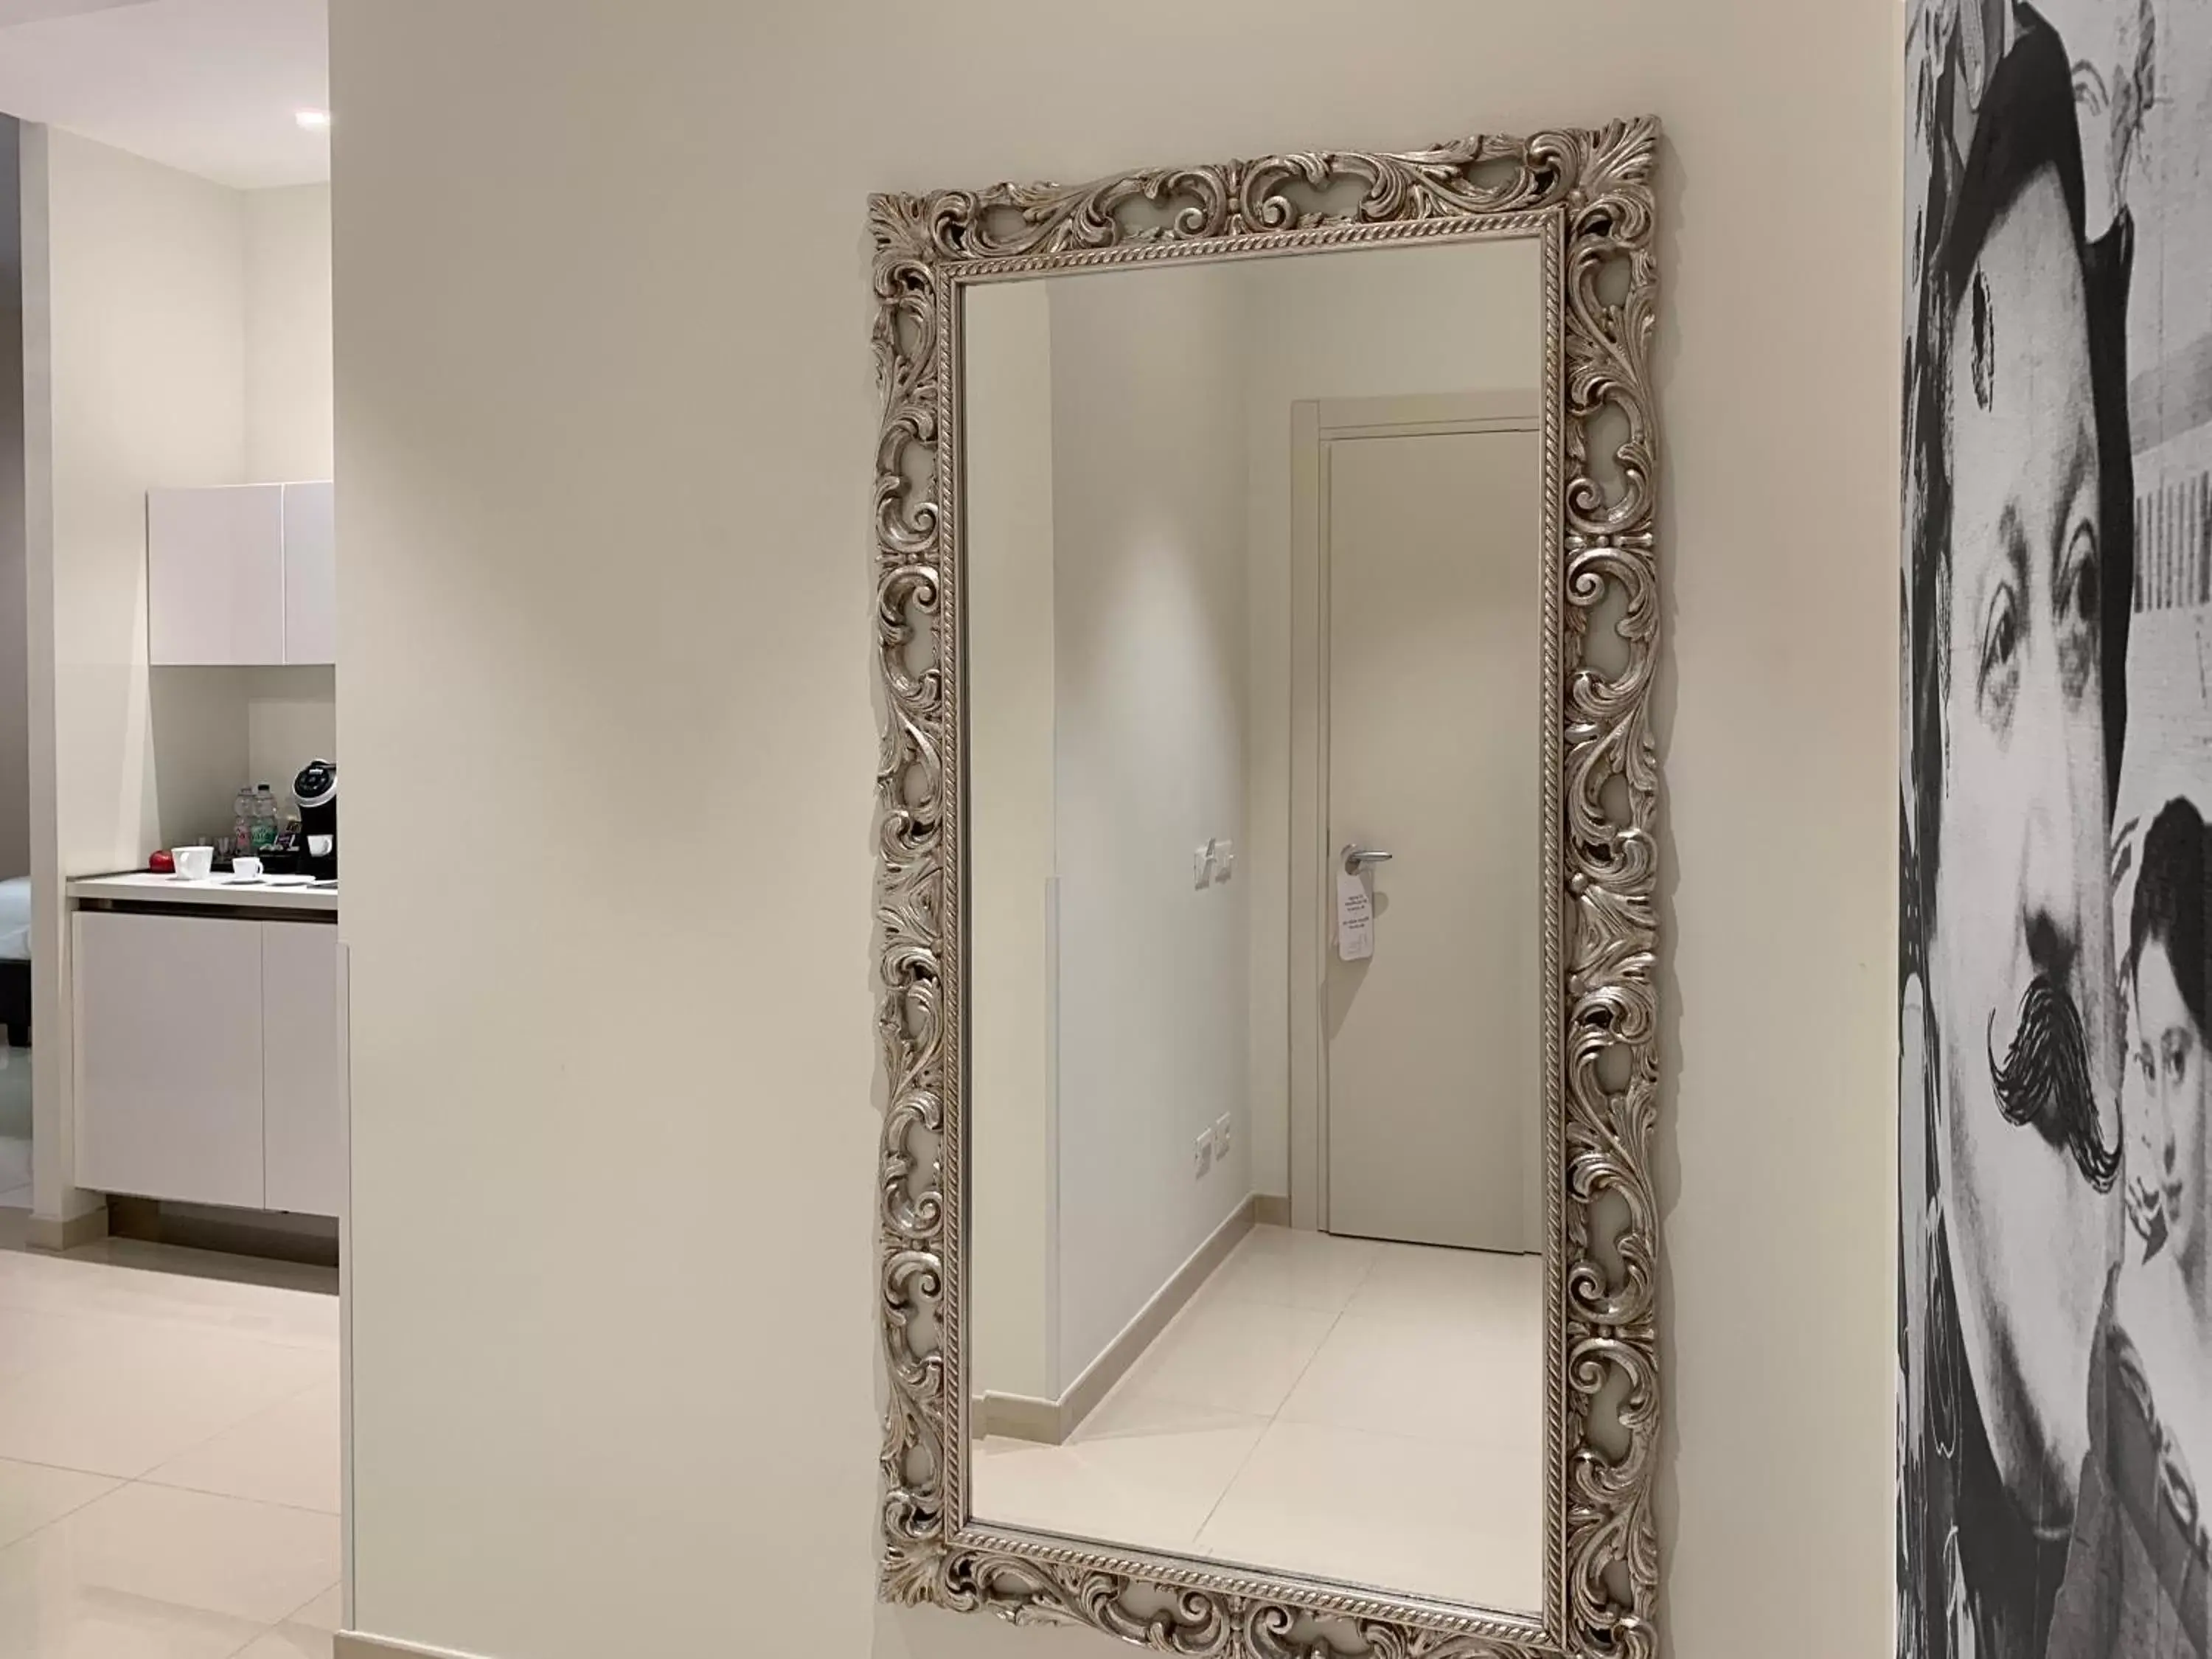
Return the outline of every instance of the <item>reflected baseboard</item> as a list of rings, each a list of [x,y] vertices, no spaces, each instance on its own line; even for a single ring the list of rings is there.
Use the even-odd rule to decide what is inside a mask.
[[[1074,1425],[1065,1421],[1062,1401],[988,1392],[975,1399],[971,1411],[972,1437],[1002,1437],[1048,1444],[1062,1443]]]
[[[1288,1228],[1291,1225],[1290,1200],[1285,1194],[1255,1194],[1252,1202],[1254,1224]]]
[[[970,1401],[970,1437],[997,1437],[1052,1444],[1065,1443],[1256,1223],[1268,1220],[1262,1206],[1280,1206],[1286,1217],[1287,1200],[1269,1195],[1250,1195],[1232,1212],[1057,1400],[985,1391]]]

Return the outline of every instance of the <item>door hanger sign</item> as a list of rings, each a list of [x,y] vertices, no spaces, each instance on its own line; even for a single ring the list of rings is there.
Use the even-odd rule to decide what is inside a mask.
[[[1373,954],[1372,901],[1360,874],[1340,869],[1337,872],[1336,938],[1339,959],[1347,963],[1368,960]]]

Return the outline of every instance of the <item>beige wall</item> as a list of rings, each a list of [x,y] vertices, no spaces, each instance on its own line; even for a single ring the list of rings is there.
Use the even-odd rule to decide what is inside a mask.
[[[1056,1288],[1054,1000],[1053,396],[1050,284],[1012,282],[971,289],[965,302],[967,579],[963,586],[970,698],[967,748],[969,804],[965,819],[972,966],[967,993],[971,1080],[963,1097],[971,1126],[970,1391],[1054,1399],[1060,1390],[1054,1304]]]
[[[271,784],[282,812],[295,812],[297,805],[288,794],[291,781],[307,762],[318,758],[337,760],[334,669],[325,665],[251,670],[246,678],[246,778]]]
[[[1049,177],[1318,143],[1387,146],[1652,109],[1670,124],[1662,179],[1668,667],[1657,702],[1672,795],[1664,873],[1667,1420],[1659,1490],[1671,1651],[1700,1659],[1886,1651],[1891,1632],[1898,50],[1893,5],[1474,7],[1421,0],[1370,19],[1302,0],[1133,1],[1098,21],[1004,0],[950,0],[927,16],[849,0],[761,15],[704,0],[638,0],[618,18],[594,0],[336,0],[337,355],[354,1109],[354,1549],[359,1626],[502,1659],[720,1650],[746,1630],[792,1632],[834,1659],[1030,1659],[1123,1651],[1096,1638],[877,1607],[876,1066],[872,961],[871,317],[862,216],[867,191]],[[498,859],[420,860],[422,803],[449,792],[499,814]],[[653,866],[701,872],[682,896],[620,872],[647,805]]]
[[[331,343],[331,186],[325,183],[247,191],[240,197],[244,238],[245,477],[258,482],[332,477],[334,449]],[[288,782],[310,758],[337,759],[334,676],[327,666],[258,672],[246,681],[249,773],[253,781],[270,781],[286,811]]]
[[[1247,880],[1194,884],[1194,854],[1210,841],[1243,841],[1246,617],[1241,315],[1247,266],[1198,266],[1094,275],[1052,284],[1055,653],[1055,843],[1060,884],[1057,1161],[1059,1382],[1079,1378],[1249,1194],[1246,1023]],[[1197,1140],[1225,1115],[1231,1121],[1231,1152],[1195,1170]]]
[[[259,482],[327,478],[333,471],[331,287],[331,186],[319,184],[244,192],[241,201],[245,247],[246,477]]]
[[[31,322],[30,416],[50,450],[51,544],[32,554],[52,563],[58,821],[64,874],[137,864],[162,836],[196,828],[205,813],[184,767],[167,769],[153,741],[145,652],[145,493],[149,487],[240,482],[245,433],[241,194],[60,131],[26,128],[27,169],[40,168],[43,216],[26,231],[27,311],[44,313]]]

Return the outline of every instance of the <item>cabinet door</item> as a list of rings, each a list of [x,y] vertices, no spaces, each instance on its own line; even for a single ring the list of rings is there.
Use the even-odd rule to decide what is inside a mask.
[[[155,664],[265,665],[285,661],[282,486],[256,485],[229,488],[150,490],[148,495],[148,582],[150,660]]]
[[[261,930],[264,1099],[265,1207],[332,1217],[342,1213],[346,1184],[346,1158],[340,1048],[337,929],[331,923],[263,922]]]
[[[297,664],[331,664],[336,657],[334,493],[332,482],[320,481],[283,485],[283,525],[285,662]]]
[[[74,919],[75,1049],[77,1179],[97,1190],[225,1206],[261,1207],[264,1190],[262,948],[258,923],[221,919],[80,911]]]

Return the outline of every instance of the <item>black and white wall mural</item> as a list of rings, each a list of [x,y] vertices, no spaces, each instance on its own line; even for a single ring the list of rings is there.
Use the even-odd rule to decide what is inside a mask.
[[[2206,1004],[2212,925],[2212,0],[2052,0],[2046,5],[1913,0],[1907,47],[1899,1145],[1899,1644],[1901,1656],[2206,1655],[2212,1595],[2205,1498],[2212,1476],[2212,1024]]]

